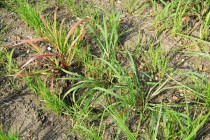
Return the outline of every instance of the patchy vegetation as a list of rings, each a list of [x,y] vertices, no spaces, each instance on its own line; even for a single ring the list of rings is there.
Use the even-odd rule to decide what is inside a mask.
[[[127,139],[131,140],[140,139],[181,139],[185,140],[196,139],[209,139],[210,105],[209,56],[210,38],[210,1],[192,0],[168,1],[148,0],[142,1],[136,0],[82,1],[84,0],[32,1],[13,0],[8,2],[3,1],[1,11],[11,12],[18,15],[19,23],[21,32],[13,38],[15,23],[8,24],[7,14],[2,15],[2,19],[0,23],[0,41],[1,45],[0,60],[2,88],[0,102],[2,102],[0,109],[2,113],[0,120],[3,129],[0,133],[1,137],[10,138],[5,134],[10,130],[17,129],[22,139]],[[36,114],[37,108],[41,108],[35,120],[41,122],[40,126],[36,126],[31,119],[27,120],[31,123],[27,128],[31,132],[25,132],[23,128],[6,122],[11,119],[10,112],[18,110],[18,106],[13,108],[10,100],[14,100],[26,92],[36,94],[37,102],[32,94],[28,97],[24,97],[24,102],[30,101],[29,109],[22,109]],[[55,130],[54,136],[45,131],[35,131],[44,126],[54,122],[60,130]],[[11,92],[20,91],[16,98],[10,97],[6,92],[8,88],[12,88]],[[10,139],[18,139],[13,134]],[[46,116],[44,112],[50,112]],[[54,115],[60,118],[55,119]]]

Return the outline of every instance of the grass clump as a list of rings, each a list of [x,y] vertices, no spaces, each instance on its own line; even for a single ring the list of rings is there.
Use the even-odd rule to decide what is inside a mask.
[[[42,10],[43,6],[43,4],[42,2],[39,6],[41,7],[38,7],[38,5],[34,7],[33,8],[27,0],[21,1],[23,0],[15,0],[12,4],[16,3],[17,5],[17,7],[15,7],[13,6],[14,9],[25,23],[33,28],[36,32],[40,34],[42,33],[42,28],[43,30],[44,26],[39,16],[39,13],[36,11]]]
[[[4,133],[1,127],[0,130],[0,139],[3,140],[20,140],[19,136],[11,131],[8,132],[8,134]]]
[[[191,139],[195,138],[196,134],[200,128],[199,129],[195,129],[193,128],[200,127],[199,124],[207,121],[207,117],[210,115],[203,112],[194,118],[191,118],[189,112],[190,107],[187,104],[182,107],[186,106],[186,113],[180,112],[182,111],[177,110],[167,107],[162,107],[162,105],[157,108],[156,111],[151,112],[151,116],[150,118],[151,120],[149,125],[150,125],[149,129],[150,127],[149,133],[153,135],[150,135],[151,140],[152,139],[177,139],[175,138],[184,139]],[[162,133],[164,135],[159,135]]]
[[[155,27],[158,33],[163,32],[161,31],[171,29],[173,34],[183,32],[187,34],[191,34],[194,30],[199,29],[196,27],[200,27],[200,38],[205,39],[207,36],[206,28],[208,31],[209,27],[209,9],[210,3],[207,1],[202,2],[199,0],[193,1],[193,2],[189,0],[185,1],[182,0],[178,1],[174,1],[167,3],[163,1],[161,1],[161,6],[156,2],[158,1],[153,1],[153,7],[155,19]]]
[[[58,29],[57,21],[56,16],[57,18],[57,11],[58,7],[56,7],[54,13],[54,21],[52,25],[48,22],[40,12],[39,16],[42,22],[43,27],[42,30],[42,34],[46,35],[45,36],[45,37],[38,39],[36,39],[26,40],[12,46],[20,45],[22,43],[29,43],[31,46],[39,55],[34,57],[27,62],[22,66],[22,68],[28,64],[32,61],[37,59],[44,58],[48,59],[49,63],[53,64],[55,68],[62,67],[60,68],[68,69],[72,63],[72,61],[74,57],[75,50],[80,43],[85,34],[85,30],[83,25],[81,29],[77,29],[77,27],[83,23],[88,21],[87,19],[81,20],[74,24],[74,25],[67,33],[64,27],[64,18],[62,21],[59,28]],[[44,52],[44,50],[35,42],[42,41],[49,43],[55,53],[48,54]],[[50,59],[47,57],[57,57],[57,59]]]
[[[29,16],[28,13],[25,13],[25,10],[19,11],[17,11],[20,16],[31,26],[36,29],[38,30],[36,30],[42,37],[43,38],[39,38],[24,40],[22,40],[17,43],[13,44],[8,44],[5,46],[17,46],[23,44],[28,44],[38,55],[35,56],[31,58],[21,67],[21,71],[19,73],[12,75],[15,76],[31,76],[40,75],[38,76],[45,75],[53,79],[53,77],[57,76],[62,73],[61,67],[63,69],[64,69],[68,70],[71,66],[74,60],[76,49],[78,49],[86,32],[83,24],[84,22],[88,22],[88,19],[84,19],[80,20],[74,24],[70,30],[68,32],[64,26],[65,19],[63,19],[59,25],[57,22],[57,12],[58,8],[57,5],[54,11],[53,23],[51,24],[49,20],[46,20],[44,16],[39,12],[31,10],[32,13],[40,23],[37,23],[37,20],[33,21],[31,21]],[[39,59],[44,59],[44,64],[40,63],[38,64],[40,64],[36,70],[33,68],[30,72],[30,68],[27,72],[23,72],[26,66],[36,60],[41,60]],[[52,48],[52,53],[47,53],[44,48],[41,47],[38,42],[42,42],[50,44],[50,51]],[[26,11],[33,8],[29,6],[29,5],[25,0],[24,2],[20,1],[19,0],[18,4],[22,4],[21,8],[26,9]],[[24,4],[28,5],[27,6],[26,8]],[[52,81],[51,85],[53,85],[53,81]]]
[[[28,82],[27,83],[31,90],[39,96],[40,96],[42,100],[45,104],[46,105],[46,109],[51,111],[59,115],[64,114],[71,114],[71,109],[69,108],[67,103],[65,102],[63,97],[62,97],[60,89],[56,88],[55,90],[51,91],[46,84],[46,82],[42,82],[44,81],[40,78],[38,77],[27,77],[24,79]],[[57,85],[56,87],[58,87]]]
[[[115,59],[116,54],[116,50],[118,46],[119,36],[119,30],[120,24],[119,20],[120,16],[120,13],[117,13],[113,11],[111,13],[107,13],[102,19],[102,23],[97,23],[96,21],[95,25],[89,26],[90,33],[94,36],[97,41],[97,44],[99,48],[101,53],[101,57],[106,59],[107,60],[111,59]],[[96,31],[95,29],[96,26]]]
[[[165,55],[161,46],[154,46],[150,45],[147,51],[145,51],[143,55],[143,59],[148,70],[151,74],[150,74],[152,79],[154,79],[156,76],[156,79],[162,79],[168,71],[169,70],[168,67],[169,58]]]
[[[122,6],[126,12],[127,11],[129,14],[133,14],[137,12],[136,11],[140,10],[138,9],[145,5],[144,1],[142,4],[140,1],[136,0],[123,0],[122,2]]]

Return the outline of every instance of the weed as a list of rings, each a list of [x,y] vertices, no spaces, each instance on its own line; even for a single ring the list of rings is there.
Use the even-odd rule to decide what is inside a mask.
[[[208,114],[205,115],[202,113],[195,119],[190,118],[189,110],[188,109],[187,113],[183,113],[169,109],[165,109],[161,112],[159,112],[159,119],[157,120],[159,125],[161,125],[163,131],[164,129],[164,134],[165,138],[171,139],[172,138],[178,138],[177,136],[179,135],[179,138],[186,139],[187,138],[194,138],[191,136],[195,136],[195,135],[198,130],[199,129],[195,130],[194,128],[199,127],[199,123],[204,121],[205,123],[207,117],[210,115]],[[186,108],[189,109],[189,107],[190,106],[186,105]],[[173,130],[177,130],[177,132],[171,131]],[[161,126],[156,126],[159,127]],[[155,120],[154,118],[153,120]],[[178,128],[180,129],[177,129]]]
[[[114,7],[115,0],[109,0],[109,2],[112,8]]]
[[[19,135],[18,135],[14,133],[10,130],[8,133],[9,134],[4,133],[2,129],[2,127],[0,127],[0,139],[3,140],[20,140]]]
[[[208,38],[210,35],[209,31],[210,29],[210,12],[208,12],[203,20],[202,24],[201,22],[200,34],[200,38],[206,40],[208,40]],[[207,6],[207,3],[206,4]]]
[[[134,135],[133,135],[125,124],[125,119],[121,117],[119,113],[113,110],[111,106],[109,108],[105,107],[105,108],[109,113],[117,124],[118,125],[118,129],[121,131],[123,131],[126,137],[130,140],[134,140],[136,139]]]
[[[65,19],[63,19],[58,29],[57,18],[57,11],[58,7],[56,7],[54,13],[54,21],[52,25],[48,22],[40,12],[39,15],[40,18],[42,23],[40,23],[42,26],[37,27],[42,30],[42,35],[45,35],[45,37],[36,39],[22,40],[19,43],[6,45],[9,46],[15,46],[20,45],[26,43],[28,43],[39,55],[33,57],[28,60],[21,68],[22,70],[17,74],[12,75],[15,76],[23,76],[46,75],[51,78],[60,73],[61,72],[60,68],[66,69],[70,68],[72,64],[74,59],[75,51],[80,44],[81,41],[85,34],[85,30],[83,25],[80,29],[79,26],[83,23],[89,21],[86,19],[81,20],[74,24],[71,29],[67,32],[66,31],[64,27],[64,23]],[[40,59],[45,59],[44,65],[43,69],[22,73],[23,68],[25,67],[32,62]],[[54,48],[54,53],[45,53],[45,51],[38,45],[37,41],[43,41],[41,42],[49,43],[52,48],[53,50]],[[33,23],[32,26],[36,27],[37,23]],[[22,15],[27,16],[22,13],[21,12]],[[30,19],[26,19],[27,22]],[[35,14],[35,11],[32,12]],[[36,17],[38,16],[36,13]]]
[[[193,84],[188,84],[187,88],[190,90],[191,90],[191,94],[193,94],[195,99],[194,99],[197,103],[201,104],[205,107],[209,108],[210,106],[210,98],[209,100],[210,94],[210,88],[209,83],[210,85],[209,81],[204,74],[200,74],[195,72],[189,72],[188,74],[187,72],[187,76],[186,78],[188,79],[188,83],[192,83]]]
[[[116,51],[118,45],[119,37],[119,21],[120,13],[116,13],[113,11],[110,15],[106,16],[103,17],[103,20],[102,25],[98,24],[96,24],[100,32],[98,33],[90,26],[89,30],[91,31],[96,38],[97,42],[102,53],[102,58],[106,58],[107,60],[111,59],[115,59]]]
[[[84,19],[84,18],[88,18],[92,20],[90,20],[91,25],[93,25],[99,23],[100,23],[100,19],[99,21],[102,12],[101,11],[102,9],[97,7],[92,1],[86,2],[82,0],[77,1],[75,0],[68,0],[68,7],[70,15],[76,16],[76,17]],[[105,11],[104,9],[103,11]]]
[[[6,24],[5,26],[3,22],[0,22],[0,46],[2,44],[5,39],[3,37],[3,33],[5,33],[10,27],[8,24],[6,27]]]
[[[26,77],[27,84],[29,85],[30,89],[32,89],[34,93],[35,93],[40,96],[42,100],[45,104],[46,105],[46,109],[50,110],[59,115],[60,115],[67,112],[67,114],[70,113],[70,110],[61,98],[59,94],[60,93],[56,93],[56,90],[52,91],[49,90],[46,85],[40,78],[36,77],[34,78],[30,77]]]
[[[132,14],[141,7],[144,5],[141,5],[139,0],[123,0],[122,2],[122,6],[124,9],[126,11],[131,14]]]
[[[43,3],[40,3],[40,5],[36,7],[32,7],[28,2],[27,0],[21,1],[23,0],[16,0],[17,6],[18,7],[13,7],[14,9],[25,23],[33,28],[38,34],[42,34],[42,29],[43,31],[44,25],[42,23],[41,18],[40,20],[39,13],[37,11],[42,9],[43,7]]]
[[[2,23],[1,22],[0,25],[0,26],[4,27],[0,29],[0,66],[1,70],[0,75],[3,76],[18,72],[18,68],[13,59],[13,56],[15,49],[10,50],[5,48],[4,48],[2,44],[4,39],[2,39],[3,35],[1,34],[5,33],[10,26],[6,26],[2,25],[1,24],[4,24]],[[9,78],[8,77],[10,84],[14,86],[14,80],[13,78]]]
[[[168,64],[169,58],[164,56],[166,55],[164,53],[162,50],[162,47],[160,46],[153,46],[152,44],[150,45],[149,46],[148,50],[144,50],[146,51],[142,54],[145,65],[150,73],[152,80],[153,78],[158,79],[162,79],[167,72],[168,70]]]
[[[18,68],[16,64],[15,64],[13,60],[13,56],[15,49],[11,49],[13,50],[9,53],[4,53],[6,54],[7,62],[5,67],[5,71],[6,70],[8,71],[5,73],[9,74],[16,73],[18,72]]]
[[[163,3],[164,7],[163,10],[159,11],[158,10],[157,6],[158,6],[156,2],[154,1],[153,3],[155,19],[155,26],[157,30],[157,32],[161,32],[166,29],[172,29],[172,32],[181,31],[182,29],[182,18],[185,13],[186,9],[184,8],[186,7],[188,3],[185,4],[183,1],[175,1],[168,4]],[[172,14],[169,14],[170,13]]]
[[[174,35],[177,33],[185,32],[188,34],[190,34],[200,26],[200,38],[203,39],[207,39],[208,34],[207,31],[209,28],[209,2],[206,1],[202,2],[198,0],[194,1],[196,2],[191,2],[190,0],[184,1],[180,0],[182,1],[173,1],[168,4],[167,4],[162,1],[163,5],[163,9],[159,10],[158,11],[157,5],[158,5],[154,0],[153,3],[155,18],[155,26],[157,30],[159,33],[166,29],[172,29],[172,34]],[[199,19],[197,23],[195,23],[195,19]],[[190,26],[188,26],[192,24],[196,25],[194,27]]]

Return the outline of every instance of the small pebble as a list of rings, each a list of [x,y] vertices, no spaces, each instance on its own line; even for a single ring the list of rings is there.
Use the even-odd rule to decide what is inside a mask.
[[[47,50],[50,51],[53,49],[50,47],[48,47]]]
[[[174,101],[177,101],[178,99],[178,97],[174,96],[172,97]]]
[[[204,65],[199,65],[198,70],[201,71],[204,69]]]
[[[180,60],[183,62],[186,60],[184,59]]]

